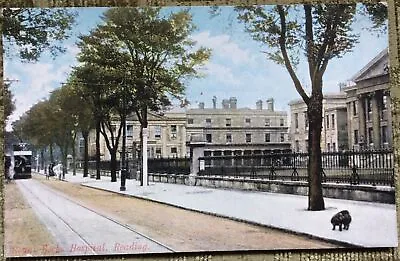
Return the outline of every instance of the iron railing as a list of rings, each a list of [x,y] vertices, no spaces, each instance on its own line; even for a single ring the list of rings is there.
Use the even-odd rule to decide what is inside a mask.
[[[302,181],[308,181],[307,169],[309,156],[307,153],[272,153],[266,154],[224,156],[215,156],[199,157],[199,168],[198,175],[203,176],[234,177],[240,177],[254,179],[281,180]],[[333,152],[323,152],[321,157],[322,161],[322,178],[323,182],[329,182],[354,184],[379,185],[387,185],[394,186],[394,173],[393,150],[380,150],[378,151],[355,151]]]
[[[190,174],[190,168],[191,160],[189,157],[179,158],[174,157],[172,158],[148,158],[148,172],[153,173],[158,173],[163,174],[161,173],[172,174],[181,174],[186,175]],[[100,168],[102,175],[109,176],[110,168],[110,161],[100,161]],[[88,168],[90,172],[96,169],[96,161],[88,161]],[[117,171],[121,170],[120,169],[120,163],[121,162],[117,161]]]
[[[148,172],[156,173],[177,174],[189,175],[190,173],[190,168],[191,160],[188,156],[183,158],[154,158],[148,159]]]

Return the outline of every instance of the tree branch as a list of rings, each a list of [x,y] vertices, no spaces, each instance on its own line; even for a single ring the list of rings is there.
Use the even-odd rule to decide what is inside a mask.
[[[306,22],[305,20],[306,41],[306,49],[309,67],[309,71],[310,79],[312,80],[314,76],[315,68],[314,44],[313,30],[312,15],[312,10],[311,5],[307,4],[304,7]]]
[[[280,19],[281,28],[279,42],[280,47],[285,63],[287,69],[294,83],[295,87],[297,91],[300,95],[305,103],[308,104],[309,100],[308,96],[305,92],[298,78],[295,73],[288,55],[287,53],[286,46],[286,22],[285,13],[282,6],[278,4],[277,8],[279,13]]]

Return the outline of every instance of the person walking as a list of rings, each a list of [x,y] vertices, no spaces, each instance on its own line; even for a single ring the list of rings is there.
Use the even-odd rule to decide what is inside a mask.
[[[60,181],[62,178],[63,167],[61,163],[59,162],[58,164],[53,167],[53,170],[56,176],[57,175]]]

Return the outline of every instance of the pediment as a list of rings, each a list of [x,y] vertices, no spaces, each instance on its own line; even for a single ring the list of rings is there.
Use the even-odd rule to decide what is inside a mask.
[[[358,82],[369,79],[385,75],[389,74],[388,73],[388,68],[389,62],[388,49],[386,48],[373,59],[352,78],[352,81],[357,83]]]

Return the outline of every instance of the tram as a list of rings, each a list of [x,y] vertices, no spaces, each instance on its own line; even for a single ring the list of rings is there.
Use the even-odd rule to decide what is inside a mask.
[[[32,152],[29,148],[28,144],[26,143],[19,143],[17,144],[13,144],[13,148],[12,155],[11,159],[13,160],[12,164],[14,173],[13,178],[13,179],[26,178],[30,178],[32,177],[31,170]]]

